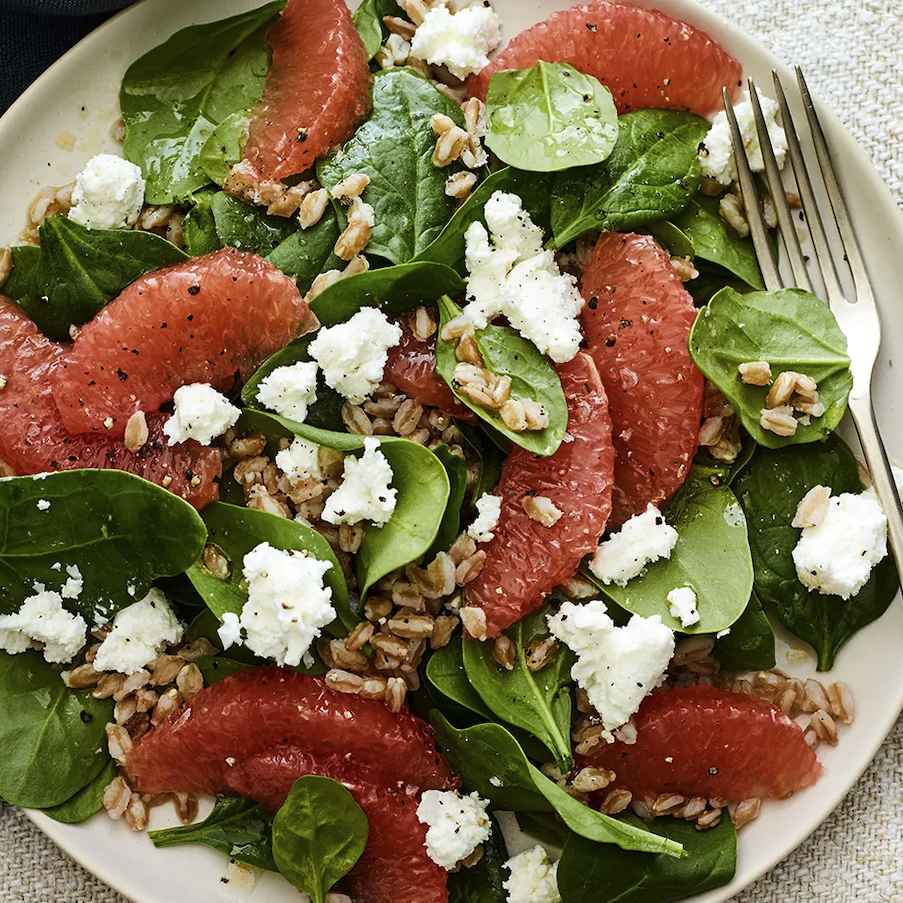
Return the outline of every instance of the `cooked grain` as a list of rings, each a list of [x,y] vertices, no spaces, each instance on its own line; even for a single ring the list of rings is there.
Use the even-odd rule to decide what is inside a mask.
[[[514,667],[514,646],[509,637],[502,635],[495,639],[492,649],[492,656],[496,663],[508,671],[513,671]]]
[[[740,378],[743,383],[762,387],[770,385],[772,378],[771,368],[767,361],[750,361],[738,364],[738,370]]]
[[[824,486],[815,486],[803,497],[798,506],[791,525],[797,528],[813,527],[821,523],[828,510],[830,498],[830,490]]]
[[[13,256],[9,247],[0,248],[0,290],[5,285],[12,271],[13,265]]]
[[[319,188],[307,194],[302,201],[298,213],[298,220],[302,229],[308,229],[320,222],[329,204],[328,191],[324,188]]]
[[[464,200],[471,194],[477,182],[477,176],[472,172],[462,171],[452,175],[446,180],[445,187],[445,194],[449,197],[459,200]]]
[[[793,416],[792,409],[785,405],[770,409],[766,408],[761,410],[760,425],[763,429],[771,431],[780,436],[786,437],[794,435],[798,425],[797,421]]]

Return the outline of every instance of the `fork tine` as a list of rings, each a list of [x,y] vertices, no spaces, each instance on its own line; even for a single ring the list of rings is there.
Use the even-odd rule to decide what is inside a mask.
[[[789,259],[795,285],[810,292],[812,288],[798,236],[794,224],[772,145],[756,87],[753,79],[749,77],[748,82],[751,103],[770,193],[777,215],[782,239]]]
[[[788,148],[795,179],[800,192],[804,210],[815,252],[815,258],[821,273],[825,288],[828,302],[834,304],[843,300],[843,292],[838,276],[820,212],[803,154],[796,127],[782,83],[777,72],[773,70],[773,78],[777,100],[788,142]]]
[[[758,195],[748,160],[734,109],[727,88],[723,88],[723,102],[731,133],[731,139],[734,157],[746,209],[746,215],[763,278],[767,289],[773,291],[782,288],[783,284],[767,234],[763,214],[757,201]]]

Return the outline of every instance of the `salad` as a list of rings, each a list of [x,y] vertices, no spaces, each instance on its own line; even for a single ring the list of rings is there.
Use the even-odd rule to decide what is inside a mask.
[[[148,832],[153,845],[207,844],[240,868],[274,870],[317,903],[605,903],[664,903],[729,883],[736,871],[737,833],[767,806],[817,783],[819,745],[837,743],[855,711],[849,688],[838,681],[792,678],[775,667],[775,622],[811,647],[813,668],[828,673],[845,642],[886,610],[898,588],[882,511],[853,453],[837,433],[852,383],[844,336],[825,304],[804,290],[765,291],[745,219],[749,202],[773,216],[770,197],[741,197],[720,99],[730,87],[754,170],[763,167],[738,62],[702,31],[654,10],[603,0],[559,12],[501,45],[501,20],[489,3],[366,0],[352,16],[342,0],[278,0],[251,12],[182,30],[129,66],[120,91],[122,153],[92,157],[71,185],[45,189],[32,205],[21,241],[0,253],[0,504],[8,537],[0,553],[0,798],[70,824],[106,815],[144,832],[154,806],[173,804],[183,826]],[[772,100],[761,98],[779,158],[787,148]],[[515,856],[502,831],[531,839]],[[199,799],[216,798],[199,822]]]

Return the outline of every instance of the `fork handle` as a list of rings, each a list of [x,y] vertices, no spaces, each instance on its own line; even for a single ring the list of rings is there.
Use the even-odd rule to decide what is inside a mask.
[[[879,432],[869,392],[856,397],[855,393],[850,397],[849,405],[865,459],[878,499],[887,518],[890,544],[896,563],[899,575],[903,576],[903,508],[884,445]]]

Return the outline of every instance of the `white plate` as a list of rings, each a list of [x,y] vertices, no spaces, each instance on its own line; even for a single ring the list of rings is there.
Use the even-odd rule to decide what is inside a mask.
[[[0,157],[4,162],[0,191],[0,246],[17,237],[30,201],[43,185],[68,183],[91,155],[103,150],[119,151],[107,135],[117,115],[117,93],[122,74],[133,60],[183,26],[217,19],[261,4],[256,0],[145,0],[106,23],[46,72],[0,121]],[[731,897],[792,851],[827,817],[869,764],[903,706],[903,657],[899,653],[903,612],[898,599],[880,621],[859,633],[841,653],[831,676],[852,686],[858,716],[852,726],[842,729],[840,745],[818,750],[827,772],[817,785],[787,801],[766,804],[759,819],[741,832],[737,874],[732,884],[694,898],[695,903],[718,903]],[[277,876],[265,875],[253,891],[220,882],[227,865],[222,855],[198,846],[156,851],[144,835],[136,835],[101,813],[80,826],[65,826],[35,812],[29,814],[38,826],[85,867],[137,903],[168,903],[178,900],[250,899],[254,903],[297,903],[299,895]],[[832,114],[824,113],[826,131],[839,162],[842,182],[855,188],[849,199],[881,307],[884,327],[884,347],[876,374],[876,408],[892,458],[903,458],[903,419],[898,415],[890,361],[903,352],[903,305],[898,304],[899,260],[903,258],[903,217],[863,152]],[[790,74],[766,49],[692,0],[659,0],[655,6],[705,29],[743,62],[745,72],[767,86],[773,66],[789,78]],[[506,39],[556,9],[571,5],[565,0],[494,0],[505,24]],[[797,676],[809,676],[815,666],[781,641],[778,663]],[[153,812],[152,827],[163,827],[176,821],[164,808]]]

